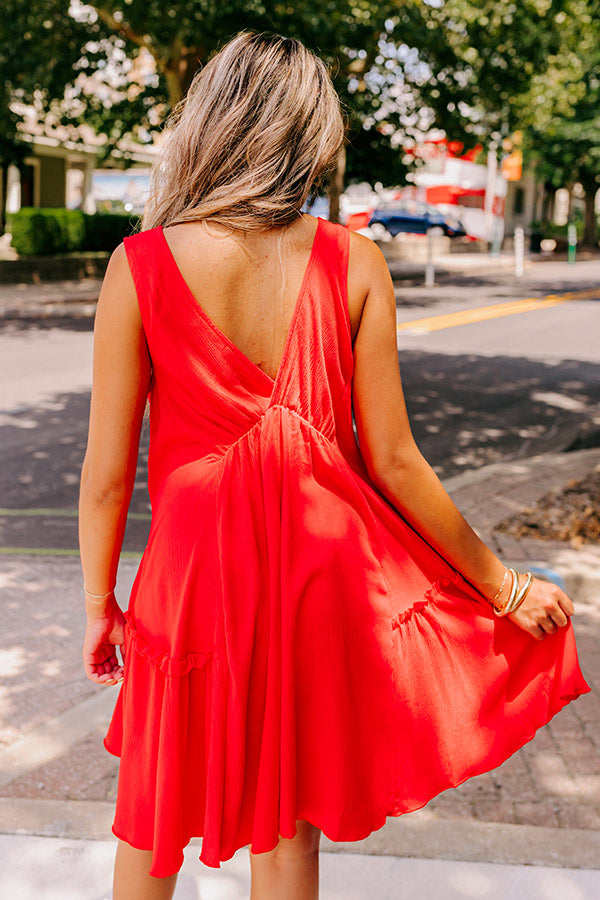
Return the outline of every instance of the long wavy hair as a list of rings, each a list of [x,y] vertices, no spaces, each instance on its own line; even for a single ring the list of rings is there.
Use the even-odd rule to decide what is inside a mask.
[[[291,223],[298,216],[314,184],[333,166],[345,138],[345,124],[340,102],[325,64],[299,41],[274,34],[243,31],[233,38],[196,74],[186,97],[175,108],[166,123],[167,135],[151,171],[149,197],[142,220],[142,229],[208,219],[240,231],[258,231]]]

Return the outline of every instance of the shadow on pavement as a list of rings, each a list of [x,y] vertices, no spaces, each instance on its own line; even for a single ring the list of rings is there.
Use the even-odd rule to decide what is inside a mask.
[[[519,357],[456,355],[403,350],[400,355],[400,367],[411,426],[420,449],[442,478],[502,460],[523,458],[547,451],[558,451],[598,445],[600,441],[600,365],[570,359],[557,364]]]

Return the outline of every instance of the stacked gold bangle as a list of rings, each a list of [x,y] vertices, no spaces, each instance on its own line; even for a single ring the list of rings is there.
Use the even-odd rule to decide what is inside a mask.
[[[506,616],[516,611],[524,600],[531,587],[534,577],[531,572],[525,572],[525,583],[519,588],[519,573],[514,569],[507,567],[503,581],[492,602],[494,613],[498,616]],[[508,598],[502,606],[498,607],[495,602],[502,590],[508,574],[511,574],[511,586]]]

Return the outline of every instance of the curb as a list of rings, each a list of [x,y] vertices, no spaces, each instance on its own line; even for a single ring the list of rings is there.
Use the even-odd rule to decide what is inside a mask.
[[[57,318],[78,317],[93,318],[95,314],[97,301],[84,297],[65,301],[64,299],[58,302],[52,300],[44,302],[27,302],[21,305],[0,307],[0,320],[24,320],[44,318]]]
[[[582,450],[549,452],[522,459],[506,460],[489,464],[481,468],[444,479],[444,487],[485,542],[491,545],[506,564],[520,569],[524,564],[545,570],[546,577],[563,579],[568,594],[575,598],[578,605],[597,603],[600,598],[600,547],[590,544],[574,550],[565,542],[544,541],[533,537],[511,538],[495,530],[498,524],[514,511],[511,505],[511,498],[496,488],[488,501],[497,505],[496,518],[487,520],[484,529],[471,519],[477,517],[466,512],[461,502],[461,492],[479,487],[486,495],[486,485],[501,485],[505,483],[518,486],[519,506],[532,505],[554,487],[563,485],[569,480],[591,470],[600,463],[600,448],[587,448]],[[531,493],[528,489],[534,473],[542,468],[548,472],[547,485],[545,489]],[[497,539],[506,547],[506,553],[496,546]]]
[[[445,860],[582,869],[600,869],[600,831],[435,819],[432,814],[419,811],[396,818],[389,818],[384,826],[363,840],[355,842],[334,842],[322,835],[321,852],[348,853],[363,855]],[[0,834],[21,835],[96,841],[111,839],[114,804],[105,802],[93,801],[30,800],[9,798],[0,800]],[[189,845],[196,846],[201,843],[201,838],[192,838]]]

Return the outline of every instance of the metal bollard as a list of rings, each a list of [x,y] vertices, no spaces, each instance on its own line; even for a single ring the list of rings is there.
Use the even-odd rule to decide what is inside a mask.
[[[433,260],[433,229],[429,228],[427,231],[427,260],[425,274],[425,287],[433,287],[435,282],[435,270]]]
[[[568,240],[568,263],[574,264],[576,260],[577,234],[575,223],[570,223],[567,228]]]
[[[524,229],[521,227],[516,227],[514,233],[514,244],[515,266],[515,275],[522,278],[524,270]]]

